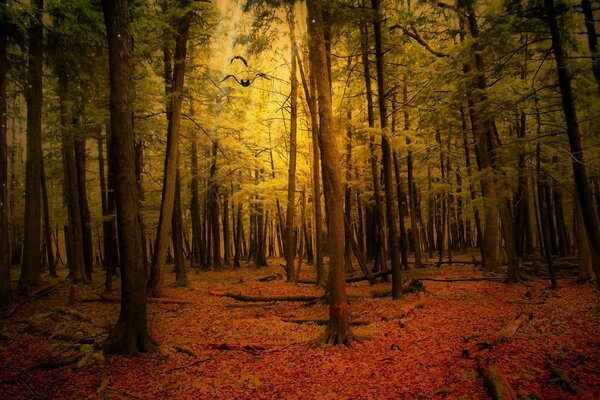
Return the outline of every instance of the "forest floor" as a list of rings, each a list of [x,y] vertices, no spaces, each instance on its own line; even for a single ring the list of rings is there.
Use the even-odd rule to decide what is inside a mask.
[[[280,279],[264,282],[259,278],[284,273],[277,258],[260,270],[247,265],[238,271],[188,273],[190,286],[176,289],[169,273],[165,295],[180,302],[148,302],[148,323],[151,336],[160,344],[159,352],[134,358],[101,355],[100,345],[118,316],[119,303],[100,301],[102,273],[96,273],[94,284],[77,287],[75,294],[64,278],[45,278],[57,288],[49,296],[24,304],[10,318],[0,319],[0,399],[66,398],[71,399],[423,399],[443,398],[488,399],[478,360],[495,363],[520,399],[600,399],[600,297],[592,286],[576,284],[573,278],[559,279],[559,290],[549,290],[549,281],[538,279],[512,286],[490,281],[439,282],[425,280],[423,292],[406,294],[401,301],[372,296],[373,292],[384,291],[391,284],[360,282],[348,284],[351,319],[365,324],[353,327],[353,332],[362,340],[349,346],[312,348],[325,328],[316,322],[300,323],[292,319],[327,319],[327,304],[296,302],[253,303],[209,295],[211,289],[251,295],[323,295],[323,291],[311,285],[291,285]],[[449,279],[482,276],[480,269],[467,264],[417,270],[412,275]],[[524,312],[531,317],[512,337],[498,337],[501,331]],[[310,266],[305,266],[303,277],[311,274]],[[492,347],[478,354],[478,348]]]

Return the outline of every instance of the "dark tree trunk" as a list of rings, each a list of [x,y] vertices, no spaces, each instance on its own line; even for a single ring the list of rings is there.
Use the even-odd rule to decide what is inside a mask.
[[[183,222],[182,217],[180,173],[179,168],[176,173],[176,179],[174,203],[172,218],[172,240],[174,251],[174,255],[176,279],[176,285],[181,288],[188,285],[184,261],[183,244]]]
[[[204,254],[204,250],[202,246],[202,233],[199,195],[198,168],[198,157],[197,150],[196,131],[192,130],[191,159],[191,183],[190,187],[191,193],[191,211],[192,233],[192,261],[201,264],[202,268],[206,268]]]
[[[87,196],[86,181],[86,142],[85,138],[75,138],[74,145],[77,183],[79,199],[79,205],[82,234],[82,245],[84,268],[86,279],[91,281],[93,269],[93,243],[91,227],[91,218]]]
[[[320,152],[318,142],[318,133],[320,129],[318,119],[316,87],[314,72],[310,67],[309,79],[306,78],[298,53],[296,53],[305,95],[309,109],[310,117],[312,158],[312,174],[311,178],[312,186],[312,195],[314,226],[314,251],[317,274],[316,285],[325,286],[325,277],[323,261],[323,242],[321,204],[321,192],[320,177],[321,173],[320,160]]]
[[[415,268],[422,268],[421,253],[420,227],[417,219],[418,212],[418,207],[414,180],[412,154],[412,150],[410,147],[411,141],[408,135],[406,137],[406,143],[408,148],[407,152],[407,172],[408,194],[412,235],[412,239],[415,262]],[[403,87],[403,106],[404,128],[407,133],[410,129],[410,120],[408,110],[408,78],[405,74],[405,84]]]
[[[170,63],[165,55],[165,73],[166,89],[168,97],[167,114],[168,123],[167,132],[167,145],[164,169],[164,177],[160,213],[148,284],[148,293],[157,297],[162,295],[162,290],[167,249],[169,240],[174,204],[177,171],[179,159],[178,155],[179,139],[181,123],[181,110],[185,71],[187,44],[192,13],[188,11],[173,20],[173,28],[176,33],[175,38],[175,47],[172,80],[172,84],[169,92],[169,76]],[[182,0],[179,5],[186,6],[188,1]],[[166,46],[164,51],[168,53]]]
[[[223,237],[223,261],[225,265],[229,265],[229,261],[231,256],[230,239],[229,204],[229,195],[228,191],[224,191],[222,205],[222,215]]]
[[[49,215],[49,202],[47,188],[47,183],[43,158],[42,157],[41,174],[41,186],[43,202],[44,226],[44,238],[45,248],[49,271],[49,275],[53,277],[57,277],[56,266],[56,262],[53,251],[52,232]],[[1,197],[0,202],[2,202]]]
[[[132,123],[134,91],[132,41],[130,30],[129,6],[127,0],[105,0],[103,4],[108,43],[111,96],[110,102],[112,143],[114,148],[115,171],[119,172],[115,177],[117,201],[117,218],[120,252],[122,262],[121,297],[121,305],[119,319],[104,344],[104,354],[117,353],[129,356],[155,350],[155,346],[147,331],[146,302],[145,293],[147,272],[144,264],[141,232],[138,216],[138,199],[136,175],[136,156]]]
[[[405,224],[404,221],[404,216],[406,212],[404,204],[404,194],[402,188],[402,183],[400,173],[400,168],[396,152],[394,150],[393,156],[395,183],[397,202],[398,203],[399,231],[401,261],[404,269],[408,269],[408,248]],[[396,135],[396,112],[392,112],[392,120],[391,129],[392,135]],[[392,110],[397,110],[396,109],[396,99],[394,94],[392,101]]]
[[[8,67],[7,50],[7,36],[5,28],[1,28],[0,31],[0,307],[10,304],[12,299],[10,272],[9,220],[8,197],[8,175],[7,116],[8,111],[7,98],[7,71]],[[6,5],[4,2],[0,6],[4,14]]]
[[[585,20],[586,30],[587,30],[588,44],[592,58],[592,70],[598,85],[598,91],[600,94],[600,54],[598,48],[598,35],[595,28],[595,21],[592,6],[592,1],[588,0],[582,0],[581,4]]]
[[[320,144],[326,212],[326,217],[328,229],[328,247],[330,263],[328,287],[329,295],[329,322],[324,338],[324,343],[337,344],[348,344],[351,339],[344,271],[344,230],[343,201],[342,194],[343,188],[340,167],[341,158],[336,143],[331,94],[331,86],[329,78],[323,32],[322,8],[320,0],[307,0],[308,20],[310,39],[309,49],[311,65],[317,86],[320,122],[319,144]]]
[[[353,239],[352,235],[353,235],[351,228],[353,226],[352,221],[352,189],[349,183],[351,179],[352,151],[352,126],[351,128],[352,112],[349,107],[347,114],[348,122],[349,125],[346,132],[347,139],[346,152],[346,176],[344,200],[344,216],[347,223],[347,228],[345,231],[345,245],[344,249],[345,263],[345,273],[353,273],[352,254],[352,247],[351,243]]]
[[[19,293],[28,293],[32,288],[40,285],[42,281],[41,276],[40,253],[41,219],[41,197],[40,184],[41,180],[42,138],[42,83],[43,39],[42,10],[43,4],[42,0],[35,0],[33,4],[35,10],[31,18],[28,30],[29,42],[28,83],[28,90],[26,90],[27,116],[27,150],[25,188],[24,236],[22,268],[18,284]]]
[[[297,148],[297,105],[298,91],[296,54],[297,50],[295,31],[294,2],[288,11],[288,24],[290,32],[291,60],[291,90],[289,99],[290,103],[290,125],[289,148],[288,183],[287,194],[286,217],[285,225],[286,229],[284,244],[285,245],[286,273],[286,280],[289,282],[295,282],[295,269],[294,264],[295,248],[294,231],[295,209],[296,166]]]
[[[220,239],[219,214],[219,205],[218,198],[219,188],[216,175],[217,167],[218,141],[214,141],[212,147],[212,159],[210,171],[210,177],[208,197],[208,210],[210,221],[211,242],[212,246],[211,251],[212,255],[211,259],[213,268],[217,271],[221,269],[221,258],[220,251],[221,243]]]
[[[552,46],[557,66],[558,79],[564,115],[567,127],[567,132],[572,160],[572,166],[579,205],[581,209],[590,247],[592,253],[593,265],[597,288],[600,289],[600,247],[596,244],[600,243],[600,227],[597,214],[593,204],[592,193],[588,179],[587,172],[579,130],[569,71],[567,65],[558,23],[557,11],[553,0],[545,0],[546,17],[552,38]]]
[[[370,243],[367,244],[367,258],[374,258],[376,264],[378,259],[383,266],[385,258],[385,250],[383,227],[383,206],[381,202],[379,178],[377,163],[377,156],[375,150],[375,137],[372,132],[369,137],[370,163],[373,186],[375,207],[368,211],[374,215],[367,234],[367,239]],[[370,128],[374,128],[375,124],[373,97],[371,81],[370,62],[368,57],[369,53],[368,32],[367,25],[361,21],[361,49],[363,69],[363,73],[365,81],[367,104],[367,112],[368,124]],[[374,264],[374,270],[378,270],[378,265]]]
[[[105,289],[106,294],[112,292],[112,278],[115,274],[118,263],[118,248],[115,221],[116,212],[115,195],[115,180],[114,165],[115,161],[112,153],[112,149],[110,129],[110,121],[107,122],[106,129],[106,160],[107,168],[105,173],[104,161],[103,140],[102,136],[98,138],[98,144],[100,177],[102,192],[103,237],[104,261],[106,270]]]

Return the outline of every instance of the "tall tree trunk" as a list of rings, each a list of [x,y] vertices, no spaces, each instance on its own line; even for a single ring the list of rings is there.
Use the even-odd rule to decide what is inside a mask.
[[[91,216],[87,197],[86,180],[86,139],[81,137],[74,140],[74,150],[76,170],[77,185],[79,198],[78,197],[82,235],[82,245],[84,268],[86,279],[91,281],[93,269],[93,243],[91,227]]]
[[[598,35],[595,28],[595,21],[592,6],[592,1],[588,0],[582,0],[581,2],[582,10],[584,15],[589,47],[592,58],[592,70],[598,85],[598,91],[600,94],[600,53],[598,49]]]
[[[0,31],[0,307],[10,304],[12,299],[10,272],[9,220],[8,197],[8,175],[7,118],[8,111],[7,98],[7,71],[8,67],[7,50],[7,34],[4,27]],[[2,2],[0,5],[2,13],[6,12],[6,2]]]
[[[49,275],[53,277],[57,277],[56,266],[56,262],[53,251],[52,232],[49,215],[49,203],[44,161],[42,157],[41,174],[41,186],[43,203],[44,225],[44,238],[46,255],[49,269]],[[2,202],[1,197],[0,202]]]
[[[473,50],[473,62],[476,73],[474,77],[473,87],[478,89],[477,95],[473,89],[468,92],[468,102],[472,131],[475,139],[481,177],[480,181],[483,195],[485,199],[482,255],[485,271],[495,271],[500,266],[499,247],[499,229],[498,202],[493,173],[494,169],[492,163],[493,146],[492,139],[493,134],[492,123],[488,114],[482,107],[486,102],[485,93],[486,85],[484,71],[483,59],[477,44],[475,42]],[[475,39],[479,36],[479,30],[474,8],[473,0],[465,3],[467,21],[471,37]],[[467,75],[470,71],[471,67],[466,66],[462,69]]]
[[[223,237],[223,261],[225,265],[229,265],[230,253],[231,253],[230,242],[230,234],[229,211],[229,192],[224,190],[222,205],[222,215]]]
[[[64,184],[63,188],[67,205],[69,246],[67,254],[70,278],[76,283],[80,282],[86,279],[84,263],[83,242],[83,236],[79,196],[79,188],[77,180],[77,169],[75,157],[73,114],[73,100],[70,95],[69,82],[67,72],[67,66],[60,60],[56,70],[59,77],[59,98],[61,114],[62,155],[63,159]]]
[[[202,268],[206,268],[204,255],[204,250],[202,246],[202,233],[199,195],[198,164],[198,152],[196,136],[196,131],[193,129],[191,140],[191,183],[190,187],[191,193],[191,206],[192,238],[192,261],[201,264]]]
[[[163,283],[167,249],[169,241],[174,203],[178,157],[179,138],[181,123],[181,110],[185,71],[187,44],[192,13],[188,11],[173,21],[173,27],[176,32],[175,39],[175,46],[172,91],[166,94],[169,96],[167,111],[168,115],[167,146],[165,159],[163,187],[160,213],[148,285],[148,293],[154,296],[161,296]],[[182,1],[181,5],[186,6],[188,1]]]
[[[546,17],[552,38],[552,46],[557,66],[557,71],[562,103],[567,129],[567,133],[572,160],[572,166],[579,204],[582,212],[593,261],[593,268],[596,279],[597,288],[600,289],[600,246],[600,227],[598,217],[594,208],[592,197],[592,193],[588,179],[587,172],[579,130],[569,71],[567,65],[558,23],[556,7],[553,0],[545,0]]]
[[[417,216],[418,212],[418,208],[413,171],[413,165],[411,144],[411,140],[407,133],[406,140],[407,148],[407,172],[408,194],[411,226],[413,247],[415,262],[415,268],[422,268],[421,253],[420,227],[419,225]],[[403,106],[404,130],[408,133],[410,129],[410,121],[408,109],[408,77],[406,74],[404,78],[405,84],[403,87]]]
[[[297,58],[305,95],[309,109],[310,117],[310,135],[312,154],[312,174],[311,179],[312,185],[313,211],[314,225],[315,259],[317,274],[316,285],[325,286],[325,277],[323,261],[323,243],[321,203],[321,193],[320,176],[321,172],[320,159],[320,152],[318,142],[318,133],[320,129],[318,119],[316,87],[314,72],[310,67],[309,79],[306,78],[301,61],[297,51]]]
[[[115,161],[112,153],[112,149],[110,129],[110,120],[106,125],[106,161],[107,167],[105,172],[103,149],[103,138],[99,135],[98,142],[99,164],[101,188],[103,193],[102,198],[103,235],[104,260],[106,269],[105,290],[106,294],[112,292],[112,278],[115,274],[118,263],[118,247],[116,233],[115,219],[116,215],[115,192],[115,180],[114,165]]]
[[[183,242],[183,224],[182,217],[180,172],[178,167],[176,174],[176,180],[174,204],[172,218],[172,240],[174,252],[176,279],[176,285],[180,288],[188,285],[184,261]]]
[[[210,221],[211,244],[212,262],[213,269],[217,271],[221,269],[221,258],[220,251],[221,243],[220,239],[219,214],[219,204],[218,200],[219,188],[216,175],[217,165],[218,141],[214,141],[212,147],[212,161],[210,170],[210,174],[208,198],[208,210]]]
[[[404,269],[408,269],[408,248],[406,232],[404,220],[405,211],[404,202],[404,196],[402,188],[402,183],[400,173],[400,168],[396,152],[394,150],[393,155],[395,182],[396,194],[398,206],[399,228],[399,232],[401,261]],[[396,135],[396,128],[397,120],[395,111],[397,107],[395,93],[392,99],[392,111],[393,109],[392,118],[391,131],[392,135]]]
[[[295,190],[296,182],[295,178],[296,172],[297,143],[296,139],[297,133],[297,103],[298,91],[296,55],[297,50],[295,31],[294,2],[288,10],[288,24],[290,32],[291,58],[291,71],[290,112],[289,160],[288,171],[287,206],[286,207],[286,231],[285,238],[286,280],[294,283],[296,274],[294,264],[295,247],[294,232],[295,208]]]
[[[350,185],[351,176],[352,154],[352,128],[351,124],[352,116],[352,112],[350,107],[348,107],[347,115],[348,125],[346,132],[347,141],[346,150],[346,176],[344,200],[344,215],[347,226],[345,232],[345,245],[344,250],[345,262],[345,273],[353,273],[352,254],[352,247],[351,243],[353,239],[352,225],[352,189]]]
[[[40,265],[41,203],[41,193],[40,189],[42,149],[41,137],[42,129],[42,73],[43,41],[42,10],[43,4],[42,0],[36,0],[32,2],[35,9],[28,28],[29,44],[28,79],[28,90],[26,90],[27,114],[27,150],[25,188],[24,236],[22,270],[19,278],[18,287],[20,293],[28,293],[32,287],[38,286],[42,283]]]
[[[381,202],[377,160],[377,156],[375,150],[375,137],[372,132],[369,137],[370,162],[371,174],[373,186],[375,207],[369,211],[373,213],[372,225],[370,224],[372,228],[367,235],[367,241],[373,241],[367,244],[367,259],[371,254],[375,260],[376,264],[378,259],[383,266],[385,262],[383,223],[383,206]],[[361,20],[361,49],[363,69],[363,73],[365,82],[367,103],[367,112],[368,124],[370,128],[374,128],[375,124],[373,97],[371,81],[370,62],[368,56],[369,52],[368,33],[368,29],[365,22]],[[378,267],[375,263],[374,270]]]
[[[104,344],[104,354],[117,353],[129,356],[155,350],[155,346],[148,333],[147,322],[145,288],[147,275],[143,259],[142,239],[138,216],[138,198],[135,167],[136,157],[133,129],[133,108],[134,90],[132,40],[130,33],[130,22],[128,0],[104,0],[103,7],[108,43],[110,82],[110,105],[112,141],[114,148],[115,171],[120,171],[115,177],[117,201],[117,223],[122,264],[121,295],[121,306],[118,320]]]
[[[326,217],[328,229],[328,245],[330,265],[328,285],[329,299],[329,322],[323,340],[326,344],[348,344],[351,338],[344,271],[344,222],[342,193],[343,189],[340,166],[342,160],[336,143],[331,94],[331,86],[327,66],[327,60],[323,32],[322,6],[320,0],[307,0],[308,20],[310,37],[309,46],[311,68],[314,72],[317,87],[320,121],[319,141],[323,171],[323,184],[326,208]]]

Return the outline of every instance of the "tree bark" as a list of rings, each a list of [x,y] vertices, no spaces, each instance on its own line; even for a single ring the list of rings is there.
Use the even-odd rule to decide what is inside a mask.
[[[582,10],[584,15],[589,47],[592,58],[592,71],[597,82],[598,86],[598,93],[600,93],[600,54],[598,48],[598,36],[595,27],[595,21],[593,13],[592,4],[591,0],[582,0],[581,2]]]
[[[179,139],[181,123],[181,115],[182,95],[184,84],[187,44],[192,13],[188,11],[173,21],[173,27],[176,32],[172,87],[171,92],[166,94],[169,96],[167,111],[168,116],[167,143],[164,171],[164,178],[160,213],[155,244],[150,271],[150,277],[148,283],[148,294],[159,298],[162,294],[162,290],[167,251],[171,227],[174,204],[177,169],[179,159],[178,155]],[[184,0],[179,5],[186,6],[188,2]]]
[[[307,0],[308,20],[310,38],[309,49],[311,68],[314,72],[318,95],[320,123],[319,141],[323,171],[323,184],[326,208],[326,217],[328,229],[328,247],[330,264],[328,285],[329,297],[329,323],[323,338],[324,343],[335,344],[348,344],[351,339],[347,299],[344,277],[344,243],[343,188],[340,167],[342,161],[337,147],[333,117],[330,77],[329,79],[323,31],[322,5],[320,0]]]
[[[385,195],[385,202],[388,236],[388,245],[391,262],[392,278],[392,298],[397,299],[401,298],[402,294],[401,290],[402,282],[400,256],[398,249],[398,237],[396,223],[396,214],[394,200],[392,160],[391,148],[387,126],[387,109],[385,92],[383,46],[381,32],[381,17],[379,9],[379,0],[371,0],[372,8],[376,11],[377,15],[373,23],[374,27],[375,39],[376,63],[380,127],[382,131],[382,154],[383,172]]]
[[[155,350],[155,345],[148,334],[147,325],[145,293],[146,279],[146,270],[143,259],[143,247],[138,215],[138,199],[136,173],[136,156],[133,129],[133,109],[134,91],[132,41],[130,26],[129,4],[127,0],[103,0],[103,8],[107,34],[110,78],[110,105],[112,141],[114,148],[116,194],[117,198],[117,223],[122,264],[121,295],[121,305],[119,319],[104,344],[104,354],[117,353],[129,356]]]
[[[18,284],[19,293],[28,293],[32,287],[38,286],[42,283],[40,261],[41,209],[41,193],[40,189],[41,175],[42,143],[42,89],[43,35],[42,14],[43,0],[36,0],[32,3],[35,9],[28,28],[29,44],[28,77],[28,90],[26,90],[27,116],[27,150],[25,188],[24,236],[22,268]]]
[[[91,227],[91,216],[87,197],[86,178],[86,139],[81,137],[76,137],[74,143],[76,174],[78,191],[79,199],[78,197],[82,235],[82,246],[84,266],[84,270],[87,280],[92,281],[93,263],[93,243]]]
[[[8,109],[7,100],[7,72],[8,68],[7,49],[7,35],[6,31],[3,27],[0,31],[0,307],[10,304],[12,301],[12,297],[10,277],[10,261],[9,232],[8,183],[8,175],[7,118]],[[0,6],[5,13],[6,3],[2,2]]]
[[[581,209],[593,260],[594,273],[596,277],[596,286],[600,290],[600,262],[596,261],[600,259],[600,227],[598,217],[594,208],[592,197],[592,193],[588,179],[587,172],[578,124],[569,71],[567,65],[558,23],[557,11],[553,0],[545,0],[546,17],[552,38],[552,46],[555,58],[562,104],[567,128],[567,133],[572,160],[572,166],[579,205]]]
[[[180,288],[188,285],[184,261],[183,242],[183,225],[181,199],[181,181],[179,167],[176,173],[176,179],[175,194],[172,221],[172,240],[174,251],[175,264],[176,284]]]
[[[297,145],[297,103],[298,91],[296,55],[297,51],[295,32],[294,2],[288,11],[288,24],[290,32],[291,58],[291,71],[290,112],[289,160],[288,171],[288,178],[287,199],[285,229],[286,228],[285,238],[286,280],[289,282],[295,282],[295,275],[294,260],[296,244],[294,238],[295,203],[296,171]]]

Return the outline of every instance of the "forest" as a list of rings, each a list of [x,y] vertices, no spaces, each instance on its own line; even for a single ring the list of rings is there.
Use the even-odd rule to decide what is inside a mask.
[[[0,0],[0,399],[296,399],[598,399],[600,393],[600,0]]]

